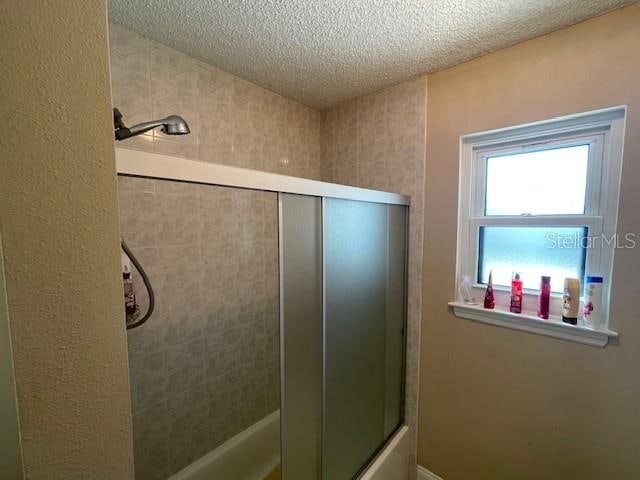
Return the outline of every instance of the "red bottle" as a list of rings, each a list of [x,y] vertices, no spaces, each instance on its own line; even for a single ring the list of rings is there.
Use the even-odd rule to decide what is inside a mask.
[[[550,298],[551,288],[550,283],[551,277],[547,276],[541,276],[540,292],[538,300],[538,317],[545,319],[549,319],[549,314]]]
[[[511,287],[511,292],[510,311],[513,313],[522,313],[522,303],[523,287],[523,283],[520,277],[520,274],[516,272],[513,277]]]
[[[495,309],[495,302],[493,290],[492,279],[492,271],[490,271],[489,276],[487,287],[484,300],[484,309]]]

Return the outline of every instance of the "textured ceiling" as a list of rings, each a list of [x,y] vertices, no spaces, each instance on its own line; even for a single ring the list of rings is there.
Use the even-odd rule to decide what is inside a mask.
[[[283,95],[319,109],[325,109],[348,99],[362,95],[422,74],[437,71],[481,55],[580,21],[612,9],[636,2],[630,0],[186,0],[109,0],[110,20],[127,28]]]

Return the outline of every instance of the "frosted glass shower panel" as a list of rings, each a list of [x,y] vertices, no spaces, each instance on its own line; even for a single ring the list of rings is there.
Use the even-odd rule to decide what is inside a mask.
[[[404,339],[406,224],[406,207],[327,198],[325,202],[324,218],[325,312],[325,352],[323,474],[324,480],[346,480],[354,478],[402,420],[402,391]]]
[[[282,475],[284,479],[297,480],[316,480],[320,479],[322,375],[322,237],[321,198],[301,195],[280,194],[281,302],[281,337],[283,357],[282,362],[282,398],[281,402],[282,422]]]

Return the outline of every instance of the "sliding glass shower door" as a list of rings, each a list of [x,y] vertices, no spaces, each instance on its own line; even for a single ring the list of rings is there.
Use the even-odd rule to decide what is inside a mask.
[[[140,480],[174,480],[195,477],[219,480],[352,480],[361,475],[403,421],[408,207],[411,199],[404,195],[356,188],[123,149],[117,149],[122,234],[147,273],[155,292],[155,309],[149,322],[128,331],[136,477]],[[141,312],[152,302],[141,282],[142,275],[123,258],[123,278],[132,278]]]
[[[321,467],[322,405],[322,364],[323,360],[322,337],[322,222],[321,198],[312,196],[280,194],[280,252],[281,348],[282,389],[281,402],[281,433],[282,449],[288,452],[282,456],[282,479],[315,480],[320,478]]]
[[[282,437],[282,467],[284,480],[351,480],[362,470],[403,420],[404,348],[407,210],[406,206],[337,199],[280,194],[281,322],[283,360]]]
[[[392,431],[399,425],[401,418],[404,310],[404,297],[405,207],[337,199],[326,199],[324,212],[325,326],[324,347],[325,351],[323,479],[352,479],[368,462]]]

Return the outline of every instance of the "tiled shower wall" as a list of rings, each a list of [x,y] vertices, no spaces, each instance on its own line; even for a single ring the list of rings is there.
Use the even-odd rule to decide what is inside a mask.
[[[271,92],[116,25],[109,24],[113,104],[123,113],[123,121],[129,125],[172,114],[182,115],[190,126],[191,134],[182,136],[167,136],[157,129],[144,135],[120,142],[119,146],[218,163],[308,178],[320,179],[320,145],[321,113],[315,110]]]
[[[128,333],[133,406],[136,479],[163,479],[279,407],[279,385],[277,319],[277,206],[274,194],[121,177],[119,181],[121,228],[126,239],[149,273],[156,292],[157,310],[149,324]],[[174,113],[184,116],[192,132],[185,136],[168,136],[156,131],[121,142],[117,146],[284,174],[319,179],[321,113],[112,24],[110,38],[113,102],[121,110],[125,123],[129,125]],[[137,277],[137,292],[145,292]]]
[[[120,214],[122,234],[148,273],[156,294],[156,310],[148,323],[128,333],[133,411],[136,478],[140,480],[164,479],[279,408],[279,375],[277,201],[275,193],[127,177],[119,177]],[[144,312],[147,304],[139,274],[134,283]]]
[[[322,180],[356,186],[409,194],[412,198],[410,217],[407,350],[406,406],[405,414],[406,422],[411,429],[412,451],[416,451],[417,404],[419,375],[419,350],[421,305],[424,182],[426,149],[426,107],[427,83],[426,76],[338,106],[324,113],[322,128],[322,139],[321,174]],[[411,467],[410,474],[415,477],[415,468]],[[415,467],[415,456],[409,462]]]
[[[426,78],[417,79],[341,105],[322,113],[275,94],[115,25],[110,25],[111,64],[114,105],[121,109],[127,125],[172,113],[179,113],[189,122],[192,135],[172,137],[156,131],[122,142],[119,146],[207,161],[412,195],[410,240],[406,420],[410,427],[415,451],[421,298],[424,172],[426,141]],[[165,454],[166,446],[155,443],[154,411],[148,409],[143,416],[138,408],[133,413],[138,429],[136,460],[142,455],[152,469],[154,455]],[[121,196],[127,189],[161,196],[169,193],[156,190],[157,182],[128,179],[120,182]],[[197,447],[197,437],[188,440],[193,451],[185,445],[182,455],[195,457],[205,452]],[[224,216],[225,209],[210,205],[218,214],[222,223],[240,219],[235,212]],[[145,207],[139,205],[134,222],[150,223]],[[173,266],[163,271],[180,271],[180,261],[175,257]],[[181,399],[187,404],[198,400],[197,396]],[[143,258],[145,265],[156,261],[151,257]]]

